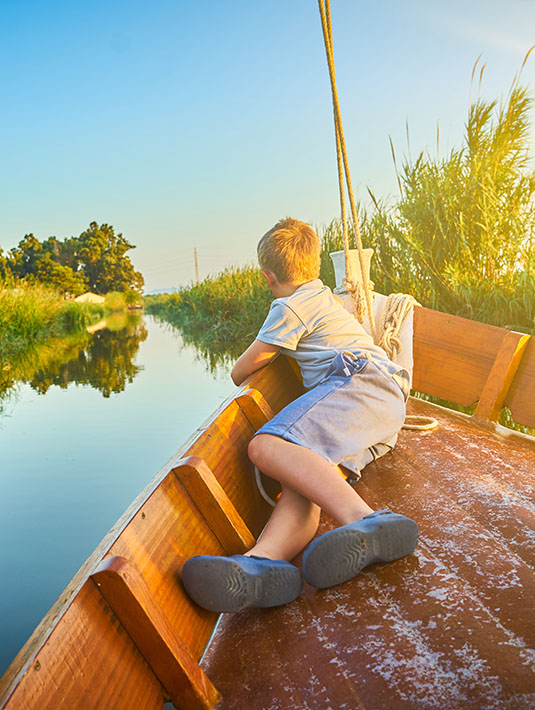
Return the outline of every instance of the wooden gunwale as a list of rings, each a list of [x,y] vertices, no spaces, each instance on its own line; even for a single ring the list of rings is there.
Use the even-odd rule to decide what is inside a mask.
[[[29,707],[20,688],[39,665],[38,657],[56,630],[67,622],[72,604],[82,599],[88,608],[96,603],[95,588],[90,578],[108,555],[135,556],[137,573],[150,582],[149,590],[171,624],[180,623],[181,614],[193,622],[192,628],[198,630],[198,638],[190,640],[186,629],[180,631],[191,645],[192,657],[198,662],[218,617],[193,607],[178,583],[179,567],[172,554],[178,559],[207,551],[157,549],[149,554],[144,548],[144,518],[156,524],[157,511],[153,510],[156,497],[170,504],[165,521],[171,521],[178,496],[203,525],[202,538],[213,554],[224,554],[234,545],[244,545],[249,530],[256,536],[270,511],[249,484],[250,470],[246,455],[246,441],[272,410],[277,411],[303,390],[291,366],[283,357],[253,376],[229,397],[166,463],[116,523],[70,583],[30,638],[0,682],[0,709]],[[535,427],[533,402],[523,389],[535,382],[535,363],[533,338],[417,307],[414,320],[415,363],[414,382],[418,390],[464,404],[485,400],[479,411],[495,419],[501,405],[513,402],[515,414],[524,425]],[[162,687],[159,671],[147,668],[135,645],[126,654],[130,669],[137,668],[149,691],[144,705],[139,695],[139,709],[161,707]],[[526,442],[527,450],[533,450],[534,438],[505,430],[493,422],[448,412],[450,419],[466,422],[482,445],[486,441],[481,432],[488,431],[490,444],[494,434],[512,442]],[[84,688],[79,692],[87,708],[123,708],[115,688],[92,695]],[[217,508],[219,516],[234,518],[227,531],[219,532],[218,523],[206,526],[206,518]],[[120,625],[105,600],[97,602],[108,623],[120,636]],[[182,462],[185,456],[197,457],[208,470],[206,481],[195,473],[196,463]],[[181,466],[193,466],[194,482],[181,481]],[[37,703],[35,692],[46,692],[44,678],[32,686],[32,696]],[[161,552],[165,577],[153,569]],[[57,666],[68,651],[60,648],[54,657]],[[213,701],[201,699],[200,704],[182,707],[210,707]],[[92,634],[87,618],[80,632]],[[51,708],[69,707],[69,698],[61,707],[56,698]],[[169,595],[180,596],[179,601],[169,601]],[[428,412],[431,405],[418,404]],[[50,706],[40,700],[39,708]],[[213,471],[215,484],[209,483]],[[371,466],[381,468],[381,461]],[[387,456],[382,466],[388,467]],[[422,442],[430,436],[424,433]],[[82,682],[73,670],[77,682]]]

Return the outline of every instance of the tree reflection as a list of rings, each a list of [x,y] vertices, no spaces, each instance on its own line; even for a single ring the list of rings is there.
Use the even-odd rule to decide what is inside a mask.
[[[139,314],[115,314],[106,321],[106,327],[97,331],[93,334],[84,333],[71,336],[67,338],[55,339],[22,354],[14,360],[9,369],[0,371],[0,400],[4,399],[14,392],[19,383],[26,383],[39,393],[44,394],[53,386],[66,388],[72,383],[91,386],[101,392],[104,397],[123,391],[128,383],[131,383],[142,367],[135,364],[134,360],[140,345],[147,337],[147,330]]]

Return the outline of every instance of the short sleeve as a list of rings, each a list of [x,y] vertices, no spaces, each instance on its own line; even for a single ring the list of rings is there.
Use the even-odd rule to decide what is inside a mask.
[[[299,341],[307,331],[306,326],[296,313],[288,306],[280,300],[273,301],[268,315],[257,336],[257,339],[263,342],[285,348],[289,350],[295,350]]]

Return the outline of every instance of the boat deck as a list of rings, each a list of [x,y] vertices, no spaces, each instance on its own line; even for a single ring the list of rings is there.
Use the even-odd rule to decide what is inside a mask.
[[[535,441],[419,400],[410,399],[409,413],[436,416],[440,427],[429,432],[403,431],[394,452],[369,465],[355,488],[373,507],[393,509],[417,520],[422,536],[414,555],[386,565],[372,565],[351,581],[325,591],[306,586],[301,597],[289,606],[268,610],[252,610],[222,616],[201,666],[222,694],[219,708],[267,710],[329,708],[401,709],[525,709],[535,707]],[[328,530],[334,523],[324,517],[320,531]]]

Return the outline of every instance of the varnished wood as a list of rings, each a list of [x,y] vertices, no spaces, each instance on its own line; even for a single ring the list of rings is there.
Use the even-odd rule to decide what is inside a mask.
[[[25,667],[17,684],[2,692],[0,707],[15,710],[121,710],[132,708],[143,710],[162,710],[164,694],[160,683],[91,580],[85,581],[68,610],[56,624],[50,636],[51,643],[44,644]]]
[[[218,692],[192,656],[188,648],[179,639],[149,590],[140,575],[126,559],[121,557],[112,557],[104,560],[91,577],[107,602],[140,651],[168,694],[175,707],[181,710],[209,710],[214,707],[219,697]]]
[[[241,393],[236,399],[237,404],[245,415],[255,432],[275,415],[262,393],[255,389],[249,388]]]
[[[180,639],[190,650],[194,659],[199,660],[217,620],[217,615],[200,609],[190,601],[180,584],[180,571],[185,561],[194,554],[226,554],[224,549],[171,469],[184,457],[207,453],[208,465],[232,489],[233,503],[243,518],[243,509],[259,531],[271,510],[258,495],[245,450],[253,429],[235,402],[234,392],[190,438],[161,469],[118,521],[63,592],[0,680],[0,706],[2,710],[27,709],[29,697],[33,707],[67,710],[78,707],[87,710],[121,710],[134,707],[138,710],[161,710],[163,702],[162,688],[128,635],[124,632],[88,577],[95,571],[103,558],[116,555],[125,557],[134,565]],[[253,375],[246,385],[261,392],[273,411],[278,411],[304,390],[284,357],[279,357],[267,368]],[[240,480],[235,484],[231,483],[234,475]],[[37,666],[47,673],[36,672]]]
[[[507,332],[504,336],[494,363],[479,398],[478,404],[474,413],[476,417],[493,421],[497,421],[506,397],[530,339],[529,335],[513,332]]]
[[[505,333],[503,329],[417,306],[414,310],[414,330],[413,343],[414,361],[413,388],[418,391],[466,406],[475,404],[479,398],[487,380]]]
[[[510,409],[514,418],[517,422],[535,430],[535,338],[531,337],[510,389],[507,395],[505,403]]]
[[[191,456],[183,459],[174,467],[173,471],[195,503],[206,522],[228,555],[240,554],[248,550],[254,545],[255,539],[247,527],[223,489],[203,459]]]
[[[222,706],[236,708],[299,707],[412,708],[485,709],[490,698],[497,708],[502,700],[510,710],[535,706],[535,691],[532,668],[535,642],[532,615],[535,513],[535,440],[424,403],[411,401],[412,412],[439,418],[439,430],[424,433],[402,432],[395,452],[368,466],[358,491],[373,505],[411,513],[422,527],[422,541],[415,555],[392,564],[372,567],[352,583],[321,592],[307,588],[298,602],[278,610],[251,610],[224,619],[206,657],[205,669],[212,682],[223,691]],[[122,556],[140,577],[133,585],[145,602],[135,605],[136,596],[115,571],[113,581],[130,600],[123,605],[149,618],[164,618],[177,645],[197,664],[213,631],[218,616],[193,605],[181,586],[180,575],[184,562],[194,554],[224,554],[258,534],[271,511],[257,491],[246,448],[251,437],[263,422],[305,390],[286,358],[280,357],[253,376],[186,442],[144,490],[76,576],[0,682],[0,709],[38,708],[105,710],[161,710],[164,688],[140,651],[145,641],[127,633],[90,578],[104,558]],[[495,409],[512,379],[505,403],[522,424],[535,424],[535,354],[532,338],[512,378],[510,336],[503,330],[419,308],[415,312],[415,389],[464,404],[492,401]],[[195,483],[173,472],[186,460]],[[176,703],[184,702],[184,693],[177,689]]]

